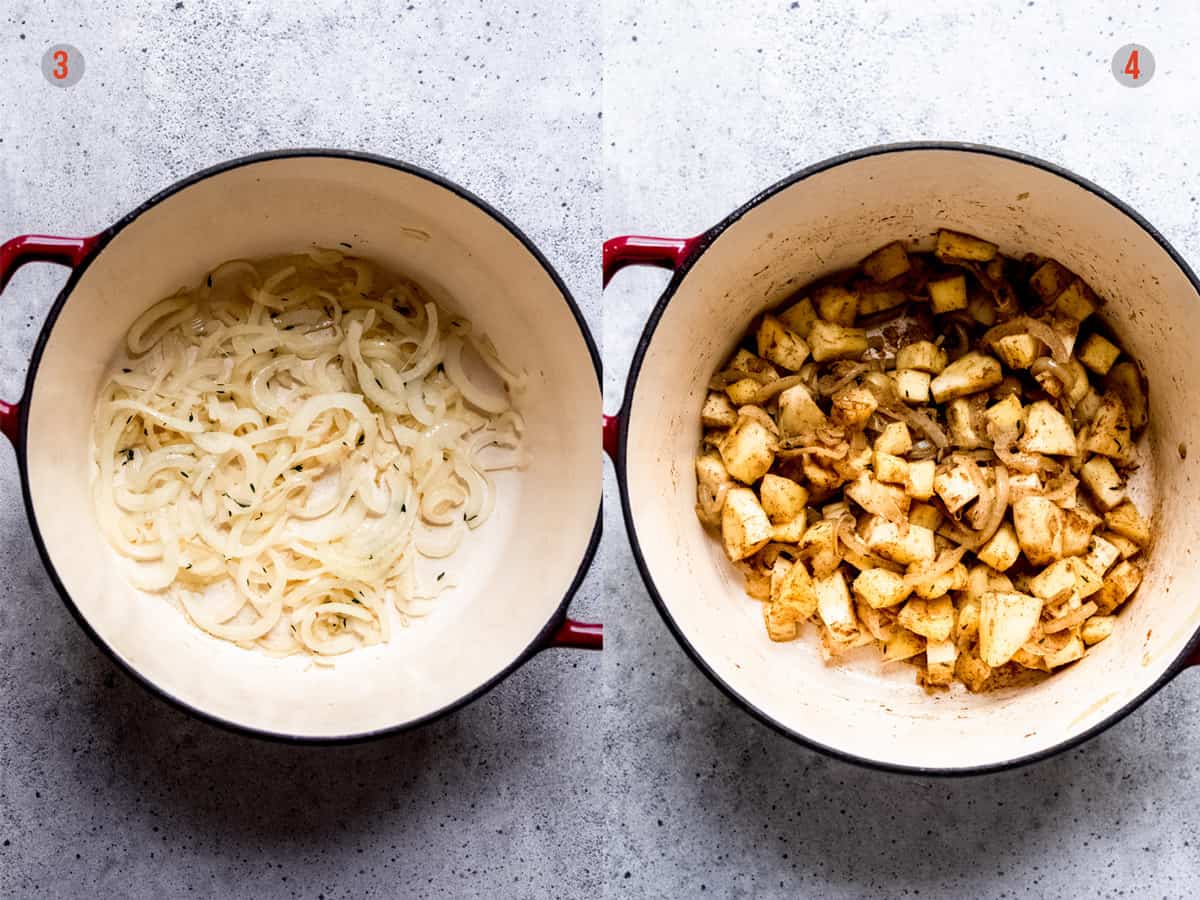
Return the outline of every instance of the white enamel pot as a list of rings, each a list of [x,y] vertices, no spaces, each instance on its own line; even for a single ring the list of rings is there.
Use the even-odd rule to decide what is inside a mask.
[[[368,738],[428,721],[481,695],[539,650],[550,646],[601,647],[600,627],[567,620],[566,607],[592,559],[600,535],[601,457],[594,426],[601,411],[598,355],[578,308],[547,260],[513,224],[481,200],[437,176],[385,158],[334,151],[300,150],[246,157],[193,175],[149,200],[107,230],[90,238],[17,237],[0,246],[0,291],[16,268],[29,261],[56,261],[73,269],[39,336],[20,403],[0,405],[0,426],[15,445],[29,521],[46,568],[77,621],[115,661],[156,693],[213,722],[262,736],[315,742]],[[343,243],[390,269],[407,274],[488,334],[509,366],[529,372],[529,388],[518,404],[527,422],[532,464],[521,472],[499,473],[497,511],[446,564],[456,584],[428,618],[395,632],[391,642],[340,657],[333,668],[316,667],[300,656],[278,660],[212,638],[192,626],[166,599],[131,589],[97,527],[89,490],[89,435],[97,389],[130,324],[147,307],[226,259],[269,255]]]
[[[675,273],[647,323],[632,363],[621,412],[605,431],[615,455],[625,518],[635,556],[650,593],[678,641],[714,682],[755,716],[797,741],[845,759],[885,769],[934,774],[981,772],[1037,760],[1073,746],[1124,717],[1185,667],[1200,643],[1200,566],[1192,548],[1200,523],[1196,480],[1200,463],[1200,404],[1200,286],[1189,267],[1158,232],[1128,206],[1084,179],[1031,157],[986,147],[954,144],[903,144],[868,149],[820,163],[773,186],[702,235],[689,239],[623,237],[605,244],[605,278],[629,263],[663,266]],[[895,239],[929,247],[939,226],[982,235],[1012,256],[1032,252],[1056,258],[1087,280],[1108,302],[1101,314],[1144,367],[1150,383],[1151,421],[1135,496],[1140,507],[1153,513],[1157,535],[1143,585],[1121,614],[1115,634],[1078,662],[1032,688],[973,695],[960,686],[934,697],[923,693],[909,666],[884,667],[873,652],[833,666],[822,662],[813,632],[792,643],[774,644],[766,636],[758,603],[745,596],[741,577],[696,519],[694,459],[700,435],[699,413],[710,375],[733,349],[753,318],[818,276],[855,264],[871,251]]]

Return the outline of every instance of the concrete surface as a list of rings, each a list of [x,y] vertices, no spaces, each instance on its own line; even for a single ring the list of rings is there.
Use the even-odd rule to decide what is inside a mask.
[[[650,5],[634,0],[609,0],[604,21],[604,233],[695,235],[783,176],[834,154],[881,142],[940,138],[1006,145],[1060,163],[1104,185],[1145,214],[1194,265],[1200,264],[1195,145],[1200,133],[1195,87],[1200,79],[1200,8],[1189,2],[1130,3],[960,2],[716,3]],[[1072,753],[1014,773],[952,781],[926,781],[859,770],[795,746],[739,711],[686,659],[651,605],[630,557],[615,504],[609,503],[603,589],[610,631],[605,760],[610,806],[607,873],[614,897],[971,898],[1196,897],[1200,886],[1200,671],[1187,672],[1124,722]],[[637,336],[667,277],[663,272],[626,270],[604,296],[607,409],[616,409]],[[1118,86],[1109,69],[1111,55],[1128,41],[1146,44],[1158,58],[1154,81],[1137,91]]]
[[[469,709],[408,736],[346,748],[293,748],[229,735],[196,722],[150,697],[112,666],[71,620],[42,570],[23,515],[12,452],[0,447],[0,542],[6,550],[0,562],[0,897],[419,898],[594,896],[600,890],[604,833],[601,799],[600,654],[546,652]],[[244,153],[286,146],[349,147],[390,155],[436,170],[495,203],[547,253],[599,330],[595,250],[599,241],[599,13],[585,2],[555,3],[498,13],[470,4],[360,2],[240,3],[6,0],[0,14],[0,232],[93,233],[156,191],[199,168]],[[16,398],[42,317],[66,276],[54,266],[29,266],[18,275],[0,302],[0,397]],[[38,63],[47,46],[71,42],[86,54],[87,72],[79,85],[64,91],[44,82]],[[585,619],[598,613],[599,574],[579,593],[575,612]]]

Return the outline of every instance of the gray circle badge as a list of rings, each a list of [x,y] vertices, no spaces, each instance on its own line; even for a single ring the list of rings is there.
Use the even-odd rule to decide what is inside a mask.
[[[1120,84],[1134,88],[1143,86],[1151,80],[1155,71],[1155,60],[1151,51],[1143,45],[1130,43],[1118,49],[1113,57],[1111,67],[1113,75]]]
[[[76,47],[68,44],[56,44],[47,49],[41,60],[41,69],[46,79],[53,85],[60,87],[69,87],[77,83],[81,78],[85,69],[84,57]]]

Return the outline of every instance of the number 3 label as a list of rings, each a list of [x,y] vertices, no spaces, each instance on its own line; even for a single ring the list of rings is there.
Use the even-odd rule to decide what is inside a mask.
[[[48,82],[57,87],[69,87],[79,82],[84,72],[84,59],[82,53],[72,45],[64,44],[56,44],[46,50],[41,61],[42,72]]]
[[[1127,87],[1140,87],[1149,82],[1155,72],[1155,60],[1150,50],[1143,45],[1135,44],[1128,44],[1118,49],[1113,57],[1111,67],[1113,75],[1119,83]]]

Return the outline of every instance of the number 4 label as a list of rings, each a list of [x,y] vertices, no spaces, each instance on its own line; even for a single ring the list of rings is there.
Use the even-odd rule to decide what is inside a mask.
[[[1136,88],[1143,86],[1151,80],[1155,70],[1154,56],[1148,48],[1139,44],[1127,44],[1118,49],[1112,59],[1111,70],[1117,81],[1124,86]]]

